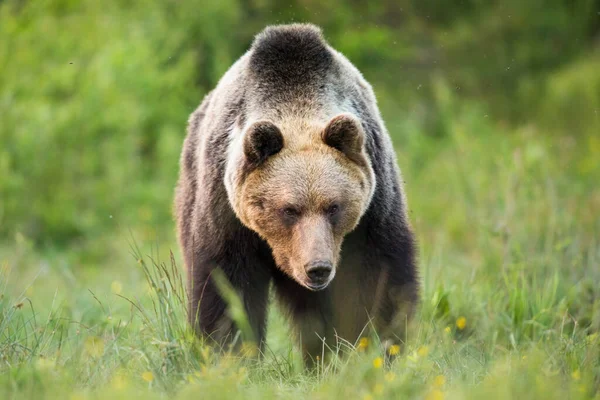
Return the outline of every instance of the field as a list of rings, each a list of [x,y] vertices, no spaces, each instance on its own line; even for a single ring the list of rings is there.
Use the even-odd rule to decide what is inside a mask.
[[[180,147],[186,119],[208,87],[241,52],[223,55],[209,48],[218,64],[201,77],[193,75],[198,62],[184,50],[189,44],[182,28],[167,24],[154,8],[127,25],[108,17],[99,27],[88,23],[98,15],[122,10],[116,5],[101,10],[91,3],[71,14],[70,2],[45,2],[41,12],[32,6],[16,11],[0,1],[0,35],[12,49],[36,48],[30,52],[0,51],[0,317],[0,399],[207,398],[255,398],[376,399],[381,398],[472,399],[600,399],[600,69],[598,52],[589,50],[544,74],[534,85],[545,93],[526,111],[512,115],[503,99],[463,94],[450,76],[434,74],[404,97],[388,89],[378,72],[365,64],[367,78],[373,81],[384,118],[395,143],[419,250],[422,298],[415,318],[393,364],[384,364],[375,336],[344,345],[340,355],[311,373],[304,371],[285,320],[274,303],[270,310],[267,349],[263,359],[217,354],[192,335],[185,320],[185,275],[170,213]],[[149,54],[165,45],[180,49],[172,64],[165,49],[153,65]],[[211,10],[222,20],[237,21],[226,5]],[[85,33],[100,51],[92,50],[68,30]],[[86,59],[85,73],[68,70],[68,59],[77,64]],[[166,44],[160,42],[165,25],[174,30]],[[41,34],[54,36],[61,47],[48,40],[37,41]],[[173,17],[182,24],[189,19],[185,10]],[[515,99],[522,107],[534,89]],[[49,78],[34,85],[32,79],[41,74]],[[351,54],[356,43],[340,43]],[[128,19],[135,7],[119,13]],[[201,36],[221,37],[198,29]],[[154,30],[145,31],[149,20]]]

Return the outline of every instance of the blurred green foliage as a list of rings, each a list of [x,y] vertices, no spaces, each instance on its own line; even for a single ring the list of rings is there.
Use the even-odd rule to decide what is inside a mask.
[[[16,233],[39,245],[58,247],[77,243],[88,244],[111,232],[141,227],[172,233],[171,201],[178,168],[178,157],[188,115],[234,61],[249,47],[253,36],[268,24],[307,20],[321,26],[332,45],[347,55],[374,85],[394,139],[399,144],[407,143],[414,133],[438,138],[448,136],[448,121],[456,111],[444,106],[439,87],[446,87],[458,100],[469,99],[487,119],[476,130],[468,126],[466,135],[485,135],[499,120],[511,123],[531,121],[550,132],[578,137],[598,129],[600,102],[600,58],[597,51],[600,28],[600,2],[589,0],[574,2],[568,0],[487,2],[473,0],[442,6],[432,1],[324,1],[304,0],[280,2],[274,0],[112,1],[103,2],[62,0],[22,1],[0,1],[0,240],[12,240]]]

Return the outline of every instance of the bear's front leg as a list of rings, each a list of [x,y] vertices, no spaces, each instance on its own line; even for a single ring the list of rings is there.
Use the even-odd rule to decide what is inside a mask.
[[[274,274],[274,286],[278,301],[286,314],[292,326],[296,340],[300,346],[305,366],[309,369],[313,369],[327,357],[336,343],[335,331],[332,325],[332,303],[331,294],[328,289],[320,291],[311,291],[299,285],[293,280],[278,270]]]
[[[195,263],[194,270],[190,271],[189,284],[190,303],[189,308],[189,320],[194,329],[203,336],[212,340],[223,350],[239,350],[242,341],[256,342],[260,354],[265,337],[269,278],[262,280],[255,279],[241,281],[232,276],[232,269],[244,268],[244,265],[229,264],[229,268],[220,268],[215,262],[209,261],[202,263]],[[214,272],[217,268],[229,282],[241,300],[251,331],[251,337],[239,334],[239,328],[231,316],[229,306],[223,297],[215,280]]]
[[[374,318],[375,328],[380,338],[387,358],[393,358],[398,352],[401,344],[405,342],[409,322],[412,318],[419,297],[418,292],[418,282],[414,268],[414,246],[411,240],[406,241],[398,240],[394,244],[390,244],[387,252],[380,251],[370,260],[371,264],[370,269],[377,278],[374,283],[373,300],[370,313]]]

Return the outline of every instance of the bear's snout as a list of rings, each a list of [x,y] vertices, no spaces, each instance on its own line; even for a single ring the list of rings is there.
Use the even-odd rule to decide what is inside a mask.
[[[328,261],[323,261],[319,260],[308,263],[305,267],[306,274],[309,279],[308,285],[310,289],[315,290],[321,290],[328,286],[328,285],[331,280],[333,272],[333,264]]]

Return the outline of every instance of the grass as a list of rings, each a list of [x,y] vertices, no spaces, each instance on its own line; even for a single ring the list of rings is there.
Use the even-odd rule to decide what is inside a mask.
[[[185,295],[174,234],[162,233],[168,239],[152,244],[144,239],[138,248],[134,238],[152,236],[142,230],[115,229],[116,235],[97,245],[110,249],[111,258],[86,266],[76,251],[38,250],[20,235],[0,248],[0,398],[63,398],[76,399],[123,398],[318,398],[423,398],[427,399],[480,398],[567,398],[600,399],[600,185],[600,141],[597,134],[549,135],[530,125],[510,130],[491,122],[476,107],[466,106],[448,113],[440,137],[423,136],[406,121],[388,125],[392,132],[406,132],[395,138],[415,229],[419,238],[423,299],[398,358],[390,365],[383,365],[374,337],[343,347],[342,355],[311,374],[302,371],[299,354],[291,344],[289,328],[275,306],[270,309],[267,354],[262,362],[230,355],[218,355],[191,334],[185,322]]]

